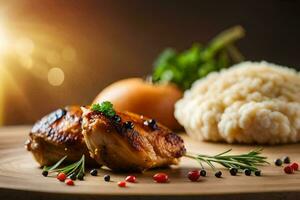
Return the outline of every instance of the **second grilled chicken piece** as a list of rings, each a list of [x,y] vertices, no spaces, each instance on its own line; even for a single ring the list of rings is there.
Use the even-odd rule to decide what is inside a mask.
[[[63,157],[67,155],[66,162],[75,162],[79,160],[84,153],[86,156],[86,160],[88,165],[96,165],[96,163],[91,157],[90,159],[89,153],[83,138],[81,126],[81,120],[82,112],[79,106],[70,106],[63,109],[59,109],[47,115],[37,122],[33,127],[29,135],[29,138],[26,143],[27,150],[31,151],[37,162],[42,166],[47,166],[52,165],[58,161]]]
[[[112,117],[106,117],[103,113],[86,108],[83,108],[83,118],[82,125],[84,138],[91,155],[99,164],[104,165],[115,171],[143,171],[147,169],[166,166],[174,164],[178,164],[180,157],[185,153],[185,149],[183,141],[179,136],[172,132],[167,128],[156,122],[142,116],[127,112],[118,112]]]

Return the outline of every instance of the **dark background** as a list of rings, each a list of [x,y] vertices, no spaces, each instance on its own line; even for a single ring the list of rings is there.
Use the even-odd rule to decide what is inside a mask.
[[[237,44],[247,59],[257,61],[264,60],[286,66],[296,67],[300,65],[300,1],[289,0],[253,1],[182,0],[148,1],[135,0],[103,1],[55,1],[51,0],[37,1],[0,1],[0,22],[3,21],[8,32],[15,37],[25,36],[33,41],[35,46],[32,56],[34,63],[30,69],[21,67],[14,56],[10,55],[5,60],[5,69],[8,75],[2,75],[2,113],[2,124],[18,124],[31,123],[48,112],[59,107],[70,104],[89,104],[96,95],[106,86],[114,81],[127,77],[144,76],[151,73],[153,61],[165,47],[173,47],[180,50],[190,47],[193,42],[206,42],[222,30],[234,25],[242,25],[246,30],[246,37]],[[45,62],[44,54],[48,51],[60,52],[67,46],[71,46],[76,52],[76,59],[67,62],[59,60],[56,64]],[[51,86],[47,80],[47,71],[53,67],[61,67],[66,75],[63,84],[59,86]]]

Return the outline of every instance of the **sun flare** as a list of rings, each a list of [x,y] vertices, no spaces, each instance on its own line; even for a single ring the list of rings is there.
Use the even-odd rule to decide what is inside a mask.
[[[0,25],[0,55],[6,52],[9,46],[9,40],[8,35],[3,25],[1,23]]]

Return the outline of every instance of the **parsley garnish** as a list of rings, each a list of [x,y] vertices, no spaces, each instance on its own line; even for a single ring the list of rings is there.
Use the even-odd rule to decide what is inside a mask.
[[[105,101],[100,104],[99,103],[95,104],[92,105],[91,108],[93,111],[101,112],[103,114],[108,117],[113,117],[116,113],[114,109],[113,110],[113,105],[112,103],[108,101]]]
[[[182,52],[177,52],[173,49],[169,48],[162,52],[154,64],[154,70],[152,76],[152,81],[155,83],[166,83],[170,82],[174,83],[183,90],[189,89],[193,83],[200,78],[205,77],[209,73],[213,71],[217,71],[230,66],[234,63],[242,62],[243,58],[233,43],[242,38],[245,33],[243,28],[239,26],[235,26],[222,32],[218,35],[207,45],[195,44],[189,49]]]

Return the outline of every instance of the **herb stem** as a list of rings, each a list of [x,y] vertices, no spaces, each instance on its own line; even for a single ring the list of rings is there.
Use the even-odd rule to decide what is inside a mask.
[[[72,164],[68,165],[64,167],[58,168],[63,162],[66,158],[67,156],[64,157],[52,166],[47,167],[46,165],[43,169],[43,171],[52,172],[65,173],[63,174],[69,175],[73,173],[75,173],[77,175],[81,173],[84,174],[85,172],[85,155],[82,155],[81,159],[78,161]]]
[[[269,163],[266,161],[267,157],[260,156],[262,150],[261,148],[259,149],[253,150],[248,153],[244,154],[236,155],[224,155],[230,153],[231,149],[215,155],[216,156],[212,156],[201,154],[194,154],[188,153],[184,156],[186,157],[198,161],[203,169],[203,165],[202,162],[204,162],[208,165],[214,170],[216,169],[216,168],[213,163],[216,163],[221,165],[228,169],[232,167],[234,167],[238,169],[251,169],[249,170],[254,171],[258,170],[257,166],[261,166]]]

